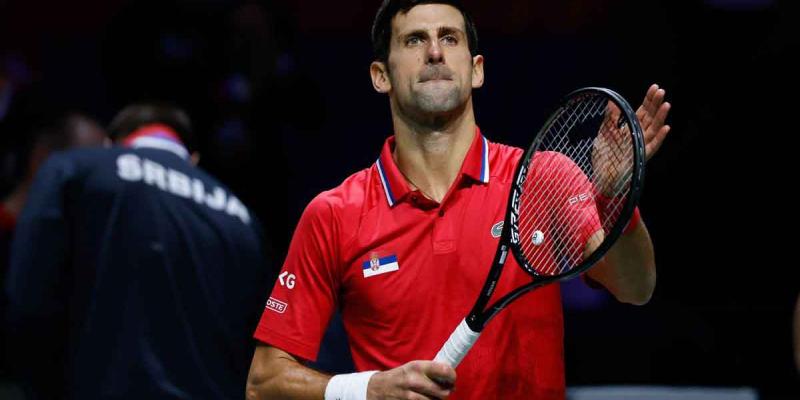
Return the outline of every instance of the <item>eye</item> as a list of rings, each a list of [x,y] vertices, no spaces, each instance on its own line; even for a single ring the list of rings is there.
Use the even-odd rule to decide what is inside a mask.
[[[422,43],[422,39],[418,36],[411,36],[406,39],[406,45],[409,46],[414,46],[419,44]]]
[[[440,39],[444,42],[443,43],[450,45],[457,45],[458,43],[458,39],[453,35],[447,35]]]

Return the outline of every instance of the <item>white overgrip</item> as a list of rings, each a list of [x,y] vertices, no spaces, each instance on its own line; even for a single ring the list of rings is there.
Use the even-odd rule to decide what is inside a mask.
[[[467,325],[466,320],[462,320],[461,322],[435,357],[434,361],[448,363],[451,367],[456,368],[480,336],[480,332],[475,332]]]

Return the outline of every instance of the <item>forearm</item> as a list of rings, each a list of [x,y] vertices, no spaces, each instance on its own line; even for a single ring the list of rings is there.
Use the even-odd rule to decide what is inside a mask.
[[[259,345],[257,349],[249,373],[246,392],[246,399],[251,400],[261,399],[314,400],[320,400],[324,398],[325,389],[330,378],[329,376],[304,366],[291,356],[277,349],[267,346]]]
[[[639,305],[647,303],[652,295],[655,287],[656,273],[653,245],[646,227],[643,221],[639,220],[637,226],[630,232],[621,236],[599,263],[588,272],[589,277],[601,284],[611,292],[619,301]]]
[[[444,399],[450,395],[456,378],[455,370],[447,364],[431,361],[412,361],[396,368],[380,372],[370,371],[354,374],[338,375],[332,382],[330,377],[301,365],[289,354],[279,349],[265,345],[259,345],[256,349],[247,382],[246,396],[248,400],[260,399],[323,400],[326,389],[331,391],[330,395],[337,398],[367,398],[371,400],[383,399],[416,398]],[[327,388],[330,380],[331,388]]]

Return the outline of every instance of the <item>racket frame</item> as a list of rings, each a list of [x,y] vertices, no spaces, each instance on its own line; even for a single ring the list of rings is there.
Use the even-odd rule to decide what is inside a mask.
[[[632,108],[622,96],[610,89],[598,87],[586,87],[571,92],[562,100],[558,109],[550,115],[517,165],[508,198],[508,204],[502,232],[492,265],[479,296],[465,321],[470,330],[478,333],[482,331],[488,322],[510,303],[522,295],[541,286],[557,281],[571,279],[587,270],[603,257],[621,235],[631,217],[638,202],[644,185],[645,156],[643,133],[638,119]],[[519,217],[519,207],[525,180],[529,171],[528,167],[546,132],[554,121],[577,96],[588,96],[599,93],[607,97],[624,113],[631,129],[630,134],[633,138],[633,154],[634,160],[629,194],[617,221],[598,248],[577,266],[562,274],[546,276],[537,273],[531,266],[526,263],[519,246],[521,241],[517,224]],[[504,295],[487,308],[486,306],[493,295],[510,251],[519,266],[535,279],[533,282],[519,287]]]

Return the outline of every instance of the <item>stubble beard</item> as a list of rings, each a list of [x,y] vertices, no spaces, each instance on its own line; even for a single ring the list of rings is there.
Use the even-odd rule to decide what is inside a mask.
[[[445,114],[451,112],[457,108],[460,102],[459,89],[454,85],[448,88],[427,88],[415,92],[413,98],[417,109],[424,114]],[[437,82],[432,85],[438,85]]]
[[[467,101],[462,101],[458,87],[454,85],[452,87],[446,88],[426,88],[423,90],[417,90],[412,92],[412,100],[409,108],[406,113],[416,124],[427,127],[433,130],[439,130],[446,126],[463,111],[466,106]]]

